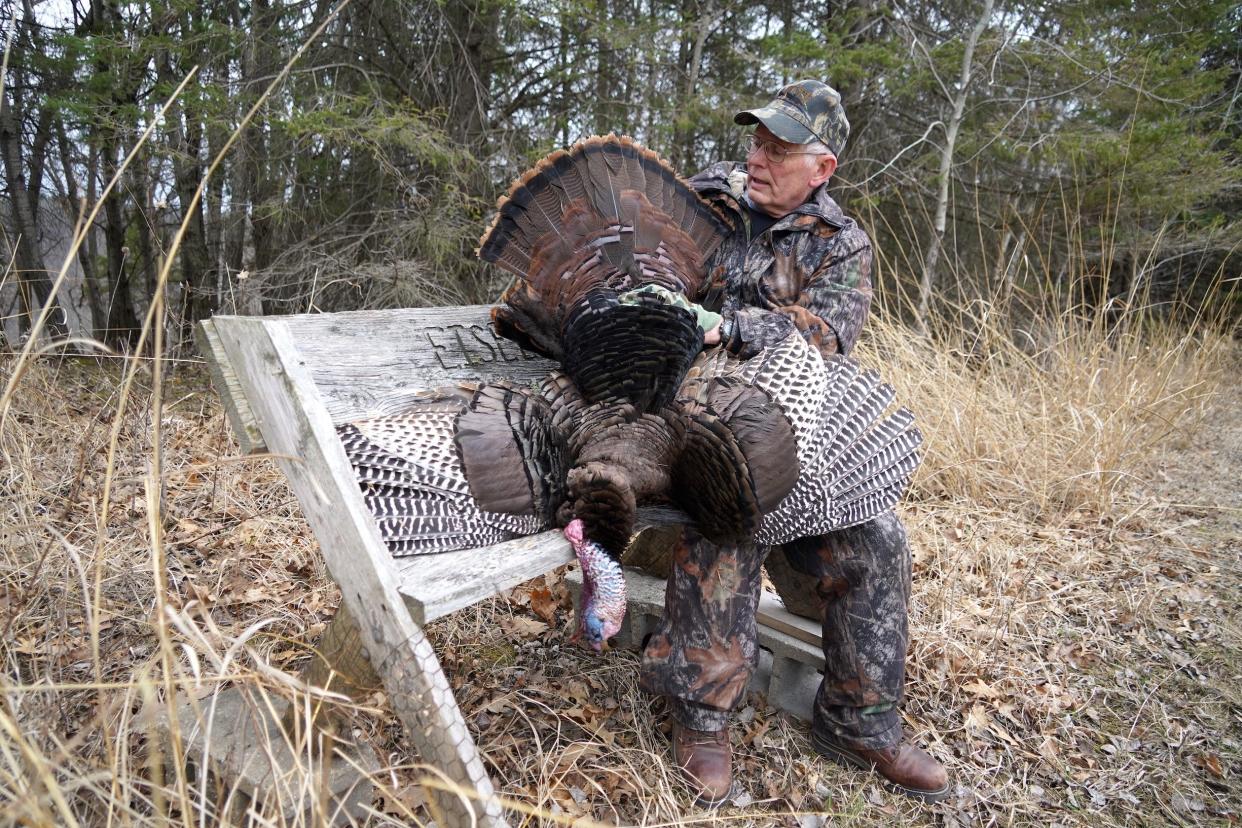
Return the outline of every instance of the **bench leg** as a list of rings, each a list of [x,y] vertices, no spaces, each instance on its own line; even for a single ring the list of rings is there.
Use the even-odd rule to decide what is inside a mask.
[[[436,824],[450,828],[502,828],[506,826],[500,806],[493,799],[494,791],[449,684],[431,644],[416,624],[409,639],[389,648],[378,669],[366,647],[356,619],[343,603],[324,634],[314,659],[302,675],[311,684],[358,700],[383,687],[423,762],[433,769],[434,782],[445,782],[460,789],[460,793],[429,788],[429,806]],[[339,716],[330,700],[312,700],[309,718],[303,708],[287,710],[283,723],[287,732],[295,736],[304,732],[308,725],[316,731],[313,742],[328,741],[339,724]],[[372,635],[382,637],[377,624],[372,624]]]
[[[432,646],[418,626],[411,623],[414,631],[407,640],[389,650],[380,670],[390,701],[424,761],[462,792],[438,791],[429,800],[437,824],[451,828],[500,828],[507,825],[493,788],[450,686]]]

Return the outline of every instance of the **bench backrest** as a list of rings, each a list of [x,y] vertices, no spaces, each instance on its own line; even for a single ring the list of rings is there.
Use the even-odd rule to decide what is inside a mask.
[[[507,379],[520,383],[539,382],[555,365],[493,334],[489,321],[490,305],[459,307],[346,312],[246,319],[267,330],[284,329],[294,344],[298,361],[304,366],[333,424],[395,411],[420,391],[466,381]],[[200,346],[208,359],[235,432],[247,454],[268,449],[218,333],[223,326],[239,331],[240,317],[216,317],[199,327]]]

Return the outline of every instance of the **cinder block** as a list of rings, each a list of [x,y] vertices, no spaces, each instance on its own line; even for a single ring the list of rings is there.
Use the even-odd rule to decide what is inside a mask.
[[[769,701],[777,707],[788,712],[798,718],[807,721],[811,720],[815,697],[822,680],[822,672],[812,666],[788,657],[773,655],[771,677],[767,695]]]
[[[232,688],[192,703],[179,705],[175,725],[179,729],[187,761],[201,772],[207,771],[218,784],[204,788],[210,792],[221,791],[223,801],[212,803],[218,814],[222,808],[240,816],[242,824],[266,824],[258,815],[268,808],[280,810],[285,824],[322,824],[341,826],[364,824],[373,789],[370,776],[380,768],[373,749],[344,741],[335,741],[330,757],[312,756],[304,747],[296,752],[278,722],[289,704],[285,700]],[[155,723],[167,741],[170,731],[168,718],[162,715]]]
[[[758,663],[747,687],[747,693],[758,693],[768,698],[773,659],[770,651],[760,647],[758,655]]]

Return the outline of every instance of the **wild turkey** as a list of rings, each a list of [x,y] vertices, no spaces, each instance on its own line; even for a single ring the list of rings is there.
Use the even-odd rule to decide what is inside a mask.
[[[619,558],[632,534],[638,504],[669,501],[684,510],[711,540],[773,544],[862,523],[895,504],[917,464],[920,436],[907,409],[882,418],[893,390],[846,358],[822,356],[797,335],[743,363],[718,349],[703,353],[699,309],[686,299],[700,294],[706,259],[728,232],[725,223],[662,160],[626,137],[594,137],[548,157],[513,184],[480,243],[479,255],[518,276],[492,314],[498,333],[558,361],[563,366],[534,390],[501,383],[442,390],[400,414],[343,425],[338,430],[369,506],[393,555],[407,555],[474,547],[562,525],[582,565],[585,585],[577,632],[597,649],[620,628],[627,602]]]

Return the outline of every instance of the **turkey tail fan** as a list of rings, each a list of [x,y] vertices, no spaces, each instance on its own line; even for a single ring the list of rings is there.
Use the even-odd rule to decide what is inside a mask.
[[[538,393],[500,382],[464,389],[469,395],[449,394],[417,402],[401,413],[339,425],[337,432],[380,533],[393,555],[413,555],[471,548],[548,529],[564,499],[564,478],[569,458],[564,433],[555,423],[553,411]]]
[[[498,204],[498,213],[480,241],[477,255],[514,273],[518,277],[492,316],[498,333],[556,359],[562,358],[565,348],[558,343],[570,314],[592,291],[609,290],[619,294],[641,285],[656,284],[691,297],[698,295],[705,279],[704,263],[729,231],[725,221],[658,157],[629,138],[613,135],[589,138],[566,151],[555,151],[518,179]]]
[[[572,160],[565,151],[554,151],[512,184],[509,191],[497,201],[498,212],[481,241],[476,254],[485,261],[494,262],[520,276],[525,276],[530,264],[531,251],[539,240],[549,234],[560,235],[562,214],[568,205],[587,196],[574,172]]]

